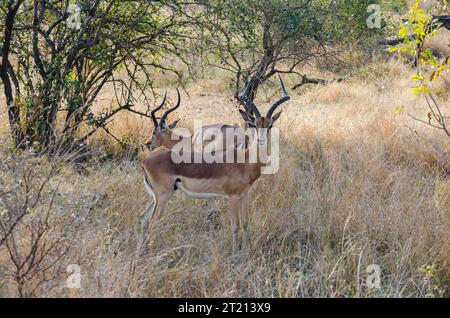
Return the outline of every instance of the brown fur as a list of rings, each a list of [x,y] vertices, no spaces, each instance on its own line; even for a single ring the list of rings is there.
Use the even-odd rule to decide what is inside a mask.
[[[246,159],[244,163],[207,163],[203,161],[199,163],[174,163],[171,156],[173,150],[164,150],[151,152],[147,158],[143,161],[142,166],[150,181],[152,190],[156,201],[154,205],[147,208],[146,215],[150,214],[152,223],[159,218],[163,212],[165,205],[173,195],[177,186],[183,187],[183,190],[195,194],[212,194],[224,196],[229,199],[230,216],[233,236],[233,253],[237,252],[237,230],[239,222],[239,217],[244,221],[242,225],[243,231],[243,248],[247,244],[248,234],[248,213],[246,203],[249,190],[253,183],[260,177],[263,164],[259,162],[251,164],[248,159],[250,149],[257,144],[256,142],[244,150],[233,148],[221,150],[221,155],[225,157],[232,151],[235,159],[240,151],[244,152]],[[264,117],[256,118],[254,123],[258,132],[258,139],[260,128],[270,128],[278,116],[274,119]],[[147,229],[147,222],[143,222],[143,230]],[[196,155],[192,151],[191,160]]]
[[[248,136],[245,135],[245,131],[237,125],[221,124],[214,124],[205,126],[197,130],[192,137],[192,145],[195,145],[202,149],[207,146],[211,149],[219,150],[227,147],[226,141],[233,138],[233,146],[236,147],[242,140],[245,148],[248,143]],[[172,149],[181,141],[183,137],[176,134],[168,127],[158,127],[154,132],[151,139],[146,144],[150,151],[160,147],[164,147],[168,149]],[[205,140],[205,135],[208,130],[208,135],[214,136],[215,138]],[[230,133],[231,129],[233,129],[233,133]]]

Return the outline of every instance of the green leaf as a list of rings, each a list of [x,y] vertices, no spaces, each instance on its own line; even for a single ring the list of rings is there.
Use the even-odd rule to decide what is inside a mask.
[[[402,27],[399,31],[398,33],[399,37],[403,38],[407,36],[408,32],[408,28],[406,27]]]
[[[401,106],[397,106],[394,110],[394,114],[395,113],[399,115],[402,114],[405,110],[404,106],[400,105]]]
[[[392,53],[399,50],[399,47],[392,47],[387,50],[388,53]]]

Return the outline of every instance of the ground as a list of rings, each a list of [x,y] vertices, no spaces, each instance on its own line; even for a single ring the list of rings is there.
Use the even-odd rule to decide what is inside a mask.
[[[105,162],[91,162],[81,173],[70,163],[49,183],[58,193],[53,206],[78,221],[76,236],[71,239],[70,259],[64,260],[62,266],[69,262],[80,265],[81,289],[67,289],[64,277],[37,289],[36,296],[193,297],[401,297],[449,296],[450,181],[443,171],[449,171],[449,139],[442,134],[411,119],[406,113],[426,117],[425,100],[411,95],[411,71],[399,62],[393,61],[362,66],[344,82],[305,87],[291,92],[292,100],[282,106],[283,114],[276,125],[281,130],[280,169],[276,175],[262,176],[251,190],[250,216],[250,247],[237,258],[231,257],[231,235],[228,223],[226,200],[194,200],[179,193],[171,200],[160,222],[151,229],[149,241],[143,246],[138,244],[139,225],[138,216],[151,200],[145,190],[139,160],[115,159]],[[181,117],[180,126],[192,128],[194,119],[203,119],[205,124],[219,122],[242,123],[229,91],[213,79],[187,86],[182,96],[182,106],[174,117]],[[151,121],[130,114],[117,117],[110,129],[116,134],[144,141],[150,135]],[[261,89],[257,102],[264,110],[276,97],[277,82]],[[91,141],[91,145],[102,145],[105,152],[118,148],[105,135],[99,134]],[[2,279],[0,295],[15,295],[16,289],[12,280]],[[447,86],[438,87],[445,109],[450,112]],[[374,286],[370,281],[374,266],[380,268],[380,286]],[[6,121],[2,117],[2,134],[7,135]],[[9,259],[4,250],[0,250],[0,259]],[[173,99],[175,95],[174,87],[166,87]],[[105,94],[98,104],[109,102]],[[141,151],[138,158],[143,158],[147,151]]]

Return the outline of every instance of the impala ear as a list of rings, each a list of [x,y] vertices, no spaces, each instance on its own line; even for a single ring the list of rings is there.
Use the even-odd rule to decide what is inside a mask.
[[[241,115],[245,122],[246,122],[251,125],[254,125],[254,120],[255,120],[253,116],[252,116],[248,113],[247,112],[240,109],[239,110],[239,111]]]
[[[274,123],[280,116],[282,112],[282,110],[280,111],[274,115],[273,115],[271,119],[272,119],[272,123]]]
[[[180,119],[178,119],[176,120],[170,124],[169,123],[168,128],[172,129],[175,128]]]

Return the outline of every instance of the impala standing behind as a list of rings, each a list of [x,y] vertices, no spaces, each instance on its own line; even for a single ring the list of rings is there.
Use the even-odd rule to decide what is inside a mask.
[[[245,130],[237,125],[219,123],[202,127],[195,131],[191,141],[193,148],[197,151],[202,151],[206,147],[215,151],[224,149],[230,146],[232,147],[245,148],[248,144],[248,139],[245,139]],[[145,144],[150,151],[162,146],[168,149],[172,149],[184,137],[176,134],[173,130],[176,126],[179,120],[176,120],[169,124],[166,122],[169,114],[176,110],[180,105],[180,94],[178,88],[177,92],[178,100],[174,107],[168,109],[161,117],[159,121],[156,117],[156,112],[163,108],[167,98],[167,92],[164,96],[162,103],[157,107],[151,111],[151,116],[154,128],[150,141]],[[236,134],[239,138],[235,140]]]
[[[256,130],[250,145],[245,149],[232,148],[221,150],[221,155],[225,158],[233,157],[235,161],[231,163],[225,160],[221,163],[207,163],[202,159],[199,163],[194,160],[188,162],[174,163],[171,150],[153,151],[142,163],[144,174],[144,184],[153,201],[143,214],[141,222],[143,231],[146,231],[150,220],[153,222],[161,217],[165,206],[177,189],[187,195],[198,198],[226,197],[229,201],[229,209],[232,233],[232,253],[236,254],[238,250],[237,242],[240,219],[243,232],[242,245],[243,250],[248,244],[248,212],[247,203],[249,190],[253,184],[261,176],[261,169],[267,164],[260,160],[259,153],[267,150],[268,134],[274,123],[279,118],[281,111],[275,114],[275,110],[284,102],[290,99],[280,78],[283,97],[272,105],[265,116],[261,116],[260,112],[249,96],[249,85],[240,98],[253,113],[241,112],[249,127]],[[252,161],[252,150],[257,152],[256,160]],[[192,152],[186,154],[192,158],[196,158],[196,153]],[[238,162],[237,158],[245,158],[244,162]]]

